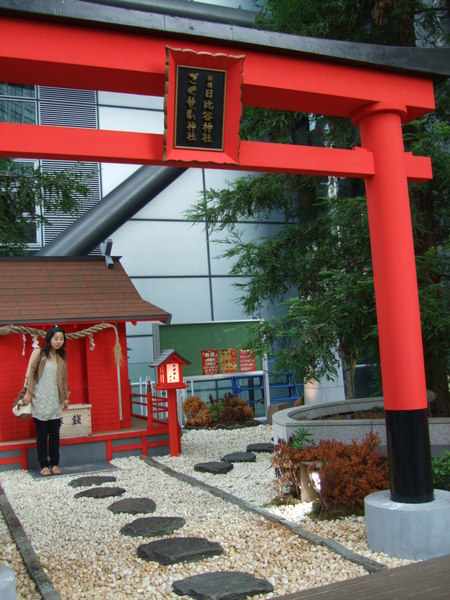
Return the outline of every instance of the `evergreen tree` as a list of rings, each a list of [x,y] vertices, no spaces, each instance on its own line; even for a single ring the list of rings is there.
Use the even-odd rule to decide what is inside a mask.
[[[64,171],[50,174],[44,172],[39,168],[33,169],[31,163],[25,164],[17,162],[7,158],[0,158],[0,254],[7,255],[20,255],[26,253],[27,245],[30,238],[30,233],[41,225],[49,223],[48,214],[57,212],[77,214],[80,199],[87,197],[90,190],[84,179],[83,175],[74,171]]]

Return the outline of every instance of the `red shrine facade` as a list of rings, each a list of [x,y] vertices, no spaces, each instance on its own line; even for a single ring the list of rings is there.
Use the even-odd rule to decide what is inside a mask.
[[[0,424],[0,443],[31,439],[35,437],[33,420],[21,421],[12,414],[12,402],[23,385],[29,357],[34,347],[43,343],[43,334],[52,324],[59,324],[65,331],[70,397],[70,405],[89,406],[92,435],[123,431],[131,427],[132,421],[127,352],[126,323],[142,321],[169,322],[171,315],[162,309],[142,299],[118,260],[114,260],[113,268],[107,268],[103,257],[69,258],[32,257],[28,258],[0,258],[0,274],[2,281],[0,292]],[[0,466],[8,460],[0,454]]]

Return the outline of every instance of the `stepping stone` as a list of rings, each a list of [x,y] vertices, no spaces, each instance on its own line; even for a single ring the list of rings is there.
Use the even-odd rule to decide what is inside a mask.
[[[96,499],[105,498],[122,495],[126,492],[126,489],[119,487],[95,487],[90,489],[79,492],[75,494],[75,498],[86,497],[94,498]]]
[[[228,462],[216,461],[211,462],[199,463],[194,466],[194,471],[216,474],[225,474],[229,472],[233,468],[232,464]]]
[[[156,505],[154,501],[148,498],[126,498],[115,502],[108,507],[114,514],[125,513],[134,515],[135,514],[141,514],[152,513],[156,509]]]
[[[174,592],[178,595],[187,595],[193,598],[204,600],[243,600],[247,597],[259,594],[269,593],[273,591],[273,586],[266,579],[259,579],[250,574],[241,572],[213,572],[204,574],[195,575],[182,580],[174,581],[172,585]]]
[[[233,463],[234,462],[255,462],[256,458],[255,454],[250,452],[236,452],[228,454],[221,458],[221,461]]]
[[[104,483],[112,482],[116,482],[116,477],[112,476],[84,476],[86,477],[81,477],[74,480],[70,481],[68,485],[74,487],[86,487],[94,485],[100,485]]]
[[[158,562],[159,564],[166,565],[182,562],[190,562],[200,560],[204,558],[221,554],[224,552],[222,546],[216,542],[211,542],[204,538],[192,537],[180,537],[163,539],[140,545],[137,550],[138,556],[145,560]]]
[[[253,452],[262,453],[266,452],[270,453],[273,451],[274,445],[273,443],[255,443],[253,444],[249,444],[246,449],[247,452]]]
[[[120,533],[134,537],[150,537],[168,535],[185,525],[185,519],[178,517],[143,517],[137,519],[121,528]]]

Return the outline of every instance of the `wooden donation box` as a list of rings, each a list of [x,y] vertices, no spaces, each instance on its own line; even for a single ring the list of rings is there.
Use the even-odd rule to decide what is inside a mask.
[[[67,408],[63,410],[62,417],[62,425],[60,431],[60,438],[66,438],[90,436],[92,434],[91,421],[91,404],[70,404]]]

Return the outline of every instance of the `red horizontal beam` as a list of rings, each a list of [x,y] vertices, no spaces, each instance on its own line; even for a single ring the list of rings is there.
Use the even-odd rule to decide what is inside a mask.
[[[280,172],[321,176],[328,175],[343,177],[364,178],[375,174],[372,153],[364,149],[356,148],[351,150],[243,141],[240,147],[239,164],[215,165],[198,162],[185,162],[169,163],[163,161],[163,135],[153,134],[46,126],[0,123],[0,155],[13,158],[37,158],[122,163],[149,165],[237,169],[245,171]],[[405,164],[408,180],[413,181],[424,181],[432,178],[431,162],[429,158],[413,156],[409,153],[405,153]]]
[[[65,24],[0,17],[0,81],[164,96],[165,89],[166,47],[189,49],[199,52],[218,53],[236,56],[244,54],[242,102],[246,105],[303,112],[351,117],[352,112],[371,102],[382,102],[395,105],[405,105],[407,112],[405,120],[411,120],[434,109],[433,81],[424,78],[296,57],[270,54],[270,47],[264,52],[199,42],[141,35],[120,31],[89,28]]]
[[[22,461],[21,456],[19,455],[14,457],[0,458],[0,465],[6,464],[10,464],[21,463]]]

